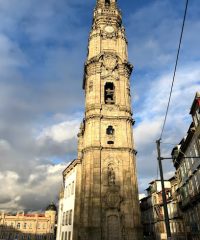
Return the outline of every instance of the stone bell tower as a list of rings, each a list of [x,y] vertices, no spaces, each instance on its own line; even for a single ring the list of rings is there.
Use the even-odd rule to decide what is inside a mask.
[[[128,61],[127,45],[127,41],[124,28],[122,24],[122,16],[120,10],[118,9],[116,0],[98,0],[94,12],[93,23],[89,38],[88,55],[85,65],[83,87],[85,91],[85,118],[82,124],[78,135],[79,139],[78,158],[81,164],[81,173],[78,182],[78,190],[76,195],[74,219],[74,232],[73,239],[96,240],[138,240],[142,239],[142,234],[140,222],[140,216],[136,170],[134,143],[132,127],[134,122],[132,117],[130,89],[130,77],[133,67]]]

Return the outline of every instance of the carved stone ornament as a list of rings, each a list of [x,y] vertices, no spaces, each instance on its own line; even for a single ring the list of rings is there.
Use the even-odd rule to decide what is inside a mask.
[[[101,75],[102,79],[109,78],[109,77],[115,80],[119,80],[119,75],[117,67],[118,65],[118,60],[117,56],[116,56],[113,54],[106,54],[103,56],[102,63],[103,63]]]
[[[111,185],[115,185],[115,181],[116,175],[115,177],[115,172],[112,166],[109,166],[108,169],[108,185],[113,186]]]
[[[109,189],[109,190],[106,195],[105,197],[105,201],[108,208],[115,209],[119,209],[120,207],[121,201],[122,203],[122,198],[119,193],[119,191],[113,188],[114,189]]]
[[[116,40],[118,36],[119,35],[115,32],[109,33],[104,31],[102,34],[102,37],[105,41],[107,39],[111,39]]]
[[[113,26],[109,25],[107,25],[104,29],[105,32],[109,33],[113,33],[115,30]]]
[[[114,70],[117,65],[117,57],[112,55],[107,54],[107,55],[104,56],[103,60],[103,64],[107,70]]]

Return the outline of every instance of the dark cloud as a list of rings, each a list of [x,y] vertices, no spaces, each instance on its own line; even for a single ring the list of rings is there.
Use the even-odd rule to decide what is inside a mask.
[[[70,155],[75,153],[77,149],[77,140],[74,136],[74,138],[66,141],[58,142],[55,141],[50,138],[45,139],[45,141],[37,148],[38,150],[38,155],[44,157],[59,157],[63,158],[66,154],[69,154]]]
[[[92,12],[95,2],[91,0],[84,1],[76,0],[51,0],[47,1],[31,0],[0,1],[0,141],[0,209],[28,209],[35,210],[43,208],[51,201],[56,199],[62,179],[61,173],[68,161],[76,156],[78,126],[83,114],[84,102],[84,95],[82,89],[83,66],[87,51],[87,43],[92,17]],[[147,0],[143,3],[126,1],[118,1],[124,12],[129,44],[130,61],[135,64],[135,71],[133,75],[134,113],[135,117],[138,121],[134,134],[138,151],[138,166],[140,189],[143,190],[150,179],[156,177],[156,160],[155,141],[158,135],[168,93],[166,86],[171,80],[169,75],[174,63],[174,55],[176,51],[182,15],[183,5],[178,1],[171,1],[153,2]],[[176,89],[175,102],[179,102],[170,114],[177,116],[178,120],[173,117],[168,119],[168,126],[166,137],[169,141],[178,141],[185,131],[191,118],[185,120],[194,91],[198,88],[199,28],[200,24],[198,8],[195,3],[191,3],[189,17],[186,27],[186,34],[184,38],[184,51],[182,57],[186,70],[181,77],[184,81],[179,81],[181,87]],[[180,103],[179,99],[183,93],[188,96]],[[170,166],[165,166],[167,172],[171,170]],[[170,148],[165,148],[163,152],[167,153]]]
[[[0,199],[0,204],[4,204],[10,202],[11,200],[11,198],[10,197],[2,196]]]

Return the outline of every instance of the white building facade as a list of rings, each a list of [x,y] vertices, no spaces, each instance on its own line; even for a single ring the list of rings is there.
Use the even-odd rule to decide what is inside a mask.
[[[70,163],[63,173],[63,188],[60,194],[59,204],[58,217],[57,231],[57,235],[56,239],[59,240],[69,240],[73,239],[73,235],[74,215],[74,210],[75,204],[77,177],[78,162],[79,161],[75,160],[71,163]]]

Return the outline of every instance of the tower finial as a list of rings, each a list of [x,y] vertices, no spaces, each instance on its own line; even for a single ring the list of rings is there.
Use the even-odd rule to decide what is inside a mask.
[[[108,6],[113,5],[117,3],[117,0],[97,0],[97,4],[99,5],[99,4],[104,6]]]

